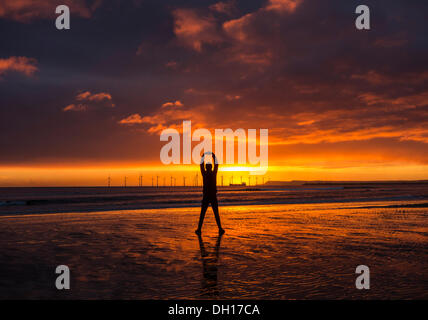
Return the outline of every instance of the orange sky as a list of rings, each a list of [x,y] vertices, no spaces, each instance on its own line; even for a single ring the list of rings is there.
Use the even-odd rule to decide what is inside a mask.
[[[263,0],[229,1],[201,0],[185,6],[171,0],[155,2],[72,1],[73,27],[65,33],[55,29],[53,24],[55,0],[42,1],[13,1],[14,5],[0,5],[0,19],[4,30],[0,52],[0,186],[106,185],[109,175],[113,185],[123,185],[125,175],[129,185],[137,185],[139,173],[144,175],[144,185],[151,185],[151,176],[169,179],[173,174],[181,186],[184,175],[190,182],[198,170],[198,165],[173,167],[162,165],[158,156],[164,143],[159,141],[159,134],[166,128],[180,128],[183,121],[192,121],[192,129],[269,129],[269,168],[264,180],[428,180],[428,41],[424,31],[426,6],[424,2],[398,6],[370,0],[367,4],[375,14],[371,31],[360,31],[355,28],[355,6],[341,0],[316,1],[304,0]],[[248,183],[248,171],[234,173],[235,182],[240,182],[241,174]],[[221,167],[221,173],[228,183],[232,172]]]

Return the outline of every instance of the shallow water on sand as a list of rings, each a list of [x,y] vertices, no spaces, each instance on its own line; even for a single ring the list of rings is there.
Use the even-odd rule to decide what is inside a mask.
[[[365,203],[340,204],[340,209],[334,204],[240,206],[222,207],[220,211],[226,234],[219,239],[212,212],[209,207],[201,240],[194,233],[199,213],[198,208],[191,208],[38,215],[0,216],[0,298],[105,299],[138,299],[197,298],[220,299],[236,298],[285,299],[399,299],[428,299],[428,224],[426,208],[382,208],[386,203],[371,203],[369,209]],[[69,266],[71,273],[71,290],[55,290],[55,267],[61,264]],[[356,290],[355,285],[355,267],[362,264],[370,266],[371,290]]]

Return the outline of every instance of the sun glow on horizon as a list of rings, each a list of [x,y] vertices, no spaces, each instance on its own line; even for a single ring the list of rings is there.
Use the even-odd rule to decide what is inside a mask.
[[[169,185],[171,179],[175,179],[175,183],[178,187],[184,184],[184,179],[188,183],[197,177],[201,178],[199,165],[174,165],[164,166],[160,165],[144,166],[139,166],[57,167],[0,167],[0,187],[19,186],[106,186],[109,176],[112,182],[111,186],[123,186],[126,177],[128,186],[138,186],[139,176],[143,176],[143,185],[150,187],[157,177],[162,184]],[[266,181],[317,180],[333,181],[404,180],[428,180],[428,165],[410,165],[396,164],[387,166],[386,165],[350,167],[282,166],[269,166],[268,171],[263,175],[253,174],[261,168],[254,166],[245,166],[221,165],[218,174],[218,184],[223,178],[225,184],[230,182],[234,177],[237,182],[241,176],[244,181],[256,181],[258,176],[258,182]]]

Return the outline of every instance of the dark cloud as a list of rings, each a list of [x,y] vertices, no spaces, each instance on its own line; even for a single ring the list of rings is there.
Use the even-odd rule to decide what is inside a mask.
[[[0,2],[0,18],[26,23],[29,23],[35,20],[46,19],[55,19],[55,9],[59,4],[67,5],[72,13],[85,18],[89,18],[94,10],[101,4],[102,0],[91,1],[79,0],[63,0],[60,4],[54,0],[8,0]]]
[[[17,57],[13,56],[5,59],[0,59],[0,77],[10,72],[15,72],[22,73],[28,76],[33,75],[37,70],[36,64],[36,60],[31,58],[23,57]]]

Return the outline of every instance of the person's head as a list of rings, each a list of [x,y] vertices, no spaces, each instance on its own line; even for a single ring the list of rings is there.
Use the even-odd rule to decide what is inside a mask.
[[[206,163],[206,170],[208,171],[212,171],[212,164],[210,163]]]

